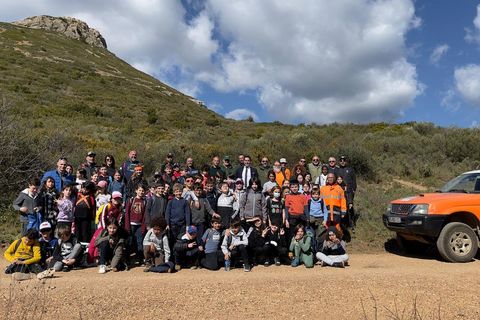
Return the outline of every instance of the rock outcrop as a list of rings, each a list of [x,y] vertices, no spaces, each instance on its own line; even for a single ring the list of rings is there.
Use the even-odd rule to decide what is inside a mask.
[[[61,33],[68,37],[83,41],[90,45],[107,49],[106,42],[102,35],[96,30],[89,27],[84,21],[69,17],[54,17],[43,15],[41,16],[33,16],[19,21],[13,22],[13,24],[35,29],[42,29]]]

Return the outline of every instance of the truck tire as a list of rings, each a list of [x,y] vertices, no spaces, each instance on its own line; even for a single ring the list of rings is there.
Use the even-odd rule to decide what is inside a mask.
[[[464,223],[456,222],[451,222],[444,226],[437,240],[437,247],[440,254],[447,262],[458,262],[463,263],[472,261],[476,254],[478,249],[478,238],[473,229]]]

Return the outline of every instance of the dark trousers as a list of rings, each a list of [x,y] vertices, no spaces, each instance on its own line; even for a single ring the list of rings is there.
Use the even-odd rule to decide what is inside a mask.
[[[75,218],[75,234],[78,240],[78,241],[83,242],[89,243],[91,239],[92,235],[92,231],[91,226],[92,223],[90,219],[86,218]]]
[[[158,265],[152,266],[149,270],[149,272],[162,273],[173,272],[175,269],[174,263],[172,262],[165,262],[165,263]]]
[[[224,259],[224,255],[222,251],[220,250],[215,251],[217,252],[206,253],[204,258],[201,259],[201,266],[209,270],[217,270],[223,265]]]
[[[169,246],[171,249],[172,252],[178,238],[180,234],[184,234],[186,229],[185,225],[170,225],[169,228],[168,238],[169,242]],[[172,254],[170,260],[172,260],[173,262],[173,256]]]
[[[196,226],[197,230],[197,244],[200,245],[202,241],[202,237],[205,231],[205,225],[204,223],[200,223],[198,224],[193,224]]]
[[[143,239],[142,226],[140,225],[130,225],[130,252],[135,254],[138,261],[142,261],[143,259]]]
[[[237,246],[231,250],[231,257],[230,255],[231,266],[235,266],[236,262],[237,262],[238,258],[241,258],[242,259],[244,264],[248,265],[249,263],[249,258],[247,250],[247,247],[244,245],[240,245],[238,246]]]
[[[43,271],[42,267],[40,265],[35,263],[35,264],[26,265],[24,264],[10,264],[5,270],[5,274],[10,274],[18,272],[23,273],[39,273]]]
[[[230,228],[231,218],[231,217],[233,214],[233,208],[227,207],[219,207],[217,208],[217,212],[221,217],[221,219],[222,229],[226,229]]]
[[[199,256],[200,252],[198,248],[199,247],[195,247],[185,251],[178,251],[174,250],[174,253],[175,263],[183,267],[188,267],[197,266],[199,261]]]

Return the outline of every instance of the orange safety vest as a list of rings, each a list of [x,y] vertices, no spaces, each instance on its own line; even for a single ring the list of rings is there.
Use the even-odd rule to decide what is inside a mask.
[[[344,190],[337,184],[332,185],[326,185],[321,187],[320,192],[320,196],[330,213],[330,220],[334,220],[333,219],[334,210],[335,211],[347,212],[347,208],[345,194]]]

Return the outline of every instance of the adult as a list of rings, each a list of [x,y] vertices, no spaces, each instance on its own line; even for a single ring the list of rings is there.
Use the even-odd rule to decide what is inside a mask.
[[[279,162],[280,162],[281,168],[281,172],[282,170],[284,177],[285,175],[286,180],[290,181],[290,180],[292,176],[290,169],[287,167],[288,163],[286,159],[287,158],[281,158]]]
[[[337,184],[337,180],[335,174],[331,172],[327,174],[327,184],[320,189],[321,198],[324,202],[325,208],[328,211],[324,213],[324,222],[327,227],[334,227],[340,232],[342,232],[341,227],[341,222],[342,218],[346,215],[347,208],[346,204],[345,193],[343,189]]]
[[[245,155],[241,154],[239,154],[238,157],[238,167],[243,167],[244,163],[244,161]]]
[[[320,176],[322,168],[320,162],[320,160],[318,155],[314,155],[312,158],[312,162],[308,164],[307,168],[311,175],[312,179],[312,181],[317,181],[317,178]]]
[[[230,161],[230,157],[228,156],[224,156],[223,159],[222,170],[225,172],[227,179],[232,178],[233,180],[236,178],[235,175],[235,169],[232,165]]]
[[[161,169],[161,170],[162,175],[165,171],[166,166],[169,165],[173,167],[174,161],[173,157],[174,159],[173,153],[169,152],[166,157],[165,162],[162,164]]]
[[[259,165],[258,172],[259,178],[262,184],[268,181],[268,172],[273,169],[272,168],[269,163],[269,159],[266,157],[262,157],[260,167]]]
[[[340,166],[338,169],[338,175],[342,177],[346,185],[346,197],[348,208],[348,226],[354,228],[354,213],[353,206],[354,208],[353,202],[355,194],[357,188],[356,177],[353,167],[348,166],[348,160],[346,156],[340,156],[339,161]]]
[[[133,150],[131,150],[128,155],[128,159],[121,165],[120,170],[119,170],[123,178],[125,184],[127,184],[131,179],[131,177],[135,170],[135,167],[139,165],[140,163],[137,157],[138,157],[137,151]]]
[[[108,176],[113,178],[114,175],[116,171],[116,166],[114,157],[110,154],[107,154],[104,159],[104,166],[108,167],[107,168],[107,174]]]
[[[92,174],[96,171],[97,168],[95,160],[96,156],[96,154],[94,151],[90,151],[86,154],[85,163],[82,164],[82,166],[86,171],[86,175],[87,179],[91,179]]]
[[[250,185],[252,179],[257,178],[258,178],[258,174],[257,170],[253,167],[251,167],[251,157],[248,155],[244,155],[243,167],[239,167],[236,171],[236,178],[241,178],[244,183],[244,189],[247,189]]]
[[[65,185],[72,184],[74,183],[74,177],[71,175],[67,174],[66,170],[67,162],[67,158],[62,157],[60,158],[59,158],[56,165],[57,167],[56,169],[48,171],[44,174],[41,180],[42,185],[48,177],[52,177],[54,179],[55,183],[55,189],[59,191],[61,191]]]
[[[336,163],[336,158],[334,157],[329,157],[328,162],[328,173],[332,173],[335,174],[336,177],[338,177],[338,167]]]
[[[211,165],[209,171],[209,176],[213,178],[220,178],[220,181],[224,181],[226,177],[226,173],[225,173],[220,165],[220,160],[219,156],[215,155],[217,156],[212,157]]]
[[[283,186],[283,183],[286,179],[288,182],[288,180],[285,174],[284,170],[282,170],[282,167],[279,161],[275,161],[273,166],[273,170],[275,174],[275,179],[277,184],[281,187]]]
[[[301,157],[299,160],[297,165],[303,166],[305,169],[306,170],[307,170],[306,157]]]
[[[191,176],[195,176],[199,174],[200,173],[198,169],[196,168],[195,167],[193,158],[190,157],[186,159],[186,169],[187,175]]]

